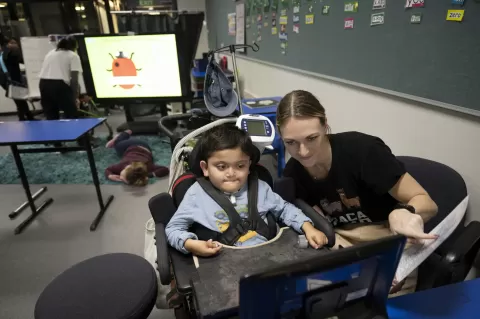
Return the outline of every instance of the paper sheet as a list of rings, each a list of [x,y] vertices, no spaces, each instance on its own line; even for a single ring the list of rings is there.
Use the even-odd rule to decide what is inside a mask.
[[[468,205],[469,196],[467,196],[449,215],[430,232],[430,234],[435,234],[440,236],[435,240],[425,240],[424,245],[414,245],[405,250],[403,253],[396,272],[395,279],[399,282],[403,280],[425,260],[434,251],[449,237],[461,221],[466,212],[466,209]]]

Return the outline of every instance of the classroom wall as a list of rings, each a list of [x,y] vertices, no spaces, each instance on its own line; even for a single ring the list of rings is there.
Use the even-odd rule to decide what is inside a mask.
[[[5,90],[1,87],[0,88],[0,113],[16,112],[16,106],[13,100],[6,97],[5,94],[6,94]]]
[[[415,102],[403,100],[320,79],[246,60],[238,56],[237,63],[244,94],[256,97],[281,96],[295,89],[303,89],[314,93],[326,108],[328,121],[334,133],[355,130],[381,137],[391,148],[396,155],[406,155],[422,157],[443,163],[457,170],[465,179],[470,195],[470,204],[467,219],[472,220],[480,220],[480,146],[478,140],[480,133],[480,120],[441,110],[436,107],[427,107]],[[231,69],[232,63],[229,57],[229,66]]]
[[[178,0],[177,2],[178,10],[180,11],[184,10],[191,11],[201,11],[206,12],[205,0]],[[206,25],[206,23],[204,23],[200,37],[196,55],[196,58],[202,58],[202,53],[208,52],[208,35]]]

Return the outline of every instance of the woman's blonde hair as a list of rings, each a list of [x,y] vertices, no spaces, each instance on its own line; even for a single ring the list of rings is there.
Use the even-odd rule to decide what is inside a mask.
[[[295,90],[284,96],[277,107],[276,124],[279,131],[288,119],[292,117],[314,117],[319,119],[321,124],[326,127],[328,133],[331,130],[327,123],[326,114],[325,109],[314,95],[308,91],[300,90]]]
[[[147,185],[148,181],[148,172],[146,164],[142,162],[133,162],[126,168],[125,177],[126,180],[129,185],[139,186],[143,186]]]

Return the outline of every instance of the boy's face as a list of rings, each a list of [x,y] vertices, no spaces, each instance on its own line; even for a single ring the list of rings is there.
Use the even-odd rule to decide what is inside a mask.
[[[236,148],[234,149],[228,149],[215,152],[209,157],[208,162],[201,161],[200,165],[202,169],[204,176],[208,178],[215,187],[224,192],[233,193],[243,187],[247,181],[249,173],[249,169],[251,161],[249,156],[242,152],[241,148]]]

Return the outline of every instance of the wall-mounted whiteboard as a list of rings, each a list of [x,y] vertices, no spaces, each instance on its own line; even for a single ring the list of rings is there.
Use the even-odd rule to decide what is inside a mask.
[[[39,84],[39,75],[42,67],[43,61],[48,52],[56,48],[56,43],[50,42],[49,38],[45,36],[46,37],[22,37],[21,40],[22,50],[29,91],[29,95],[31,98],[36,97],[40,97]],[[81,93],[86,93],[86,91],[83,76],[79,80],[81,89]]]

